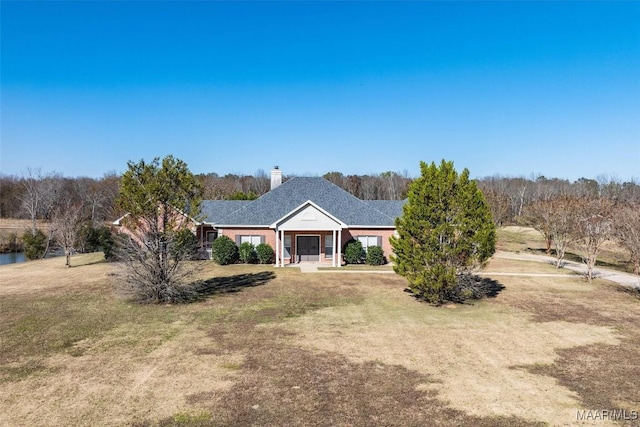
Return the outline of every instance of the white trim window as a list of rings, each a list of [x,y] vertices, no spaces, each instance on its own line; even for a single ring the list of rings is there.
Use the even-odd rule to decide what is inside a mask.
[[[329,234],[324,236],[324,248],[325,258],[332,258],[333,256],[333,234]]]
[[[291,258],[291,246],[292,236],[289,234],[285,234],[284,237],[284,251],[283,258]]]
[[[260,244],[265,242],[265,236],[261,235],[236,235],[236,245],[239,246],[243,243],[247,242],[251,243],[254,247]]]
[[[383,237],[379,236],[369,235],[371,236],[356,236],[356,239],[361,242],[363,249],[363,250],[368,251],[368,248],[372,246],[382,246],[382,238]]]

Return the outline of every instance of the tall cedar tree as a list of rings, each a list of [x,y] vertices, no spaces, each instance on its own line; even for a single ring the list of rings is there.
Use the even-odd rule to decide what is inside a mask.
[[[126,265],[125,280],[129,291],[142,302],[173,302],[182,300],[188,297],[188,287],[183,286],[182,281],[190,272],[182,267],[182,261],[192,258],[194,248],[184,246],[184,234],[193,225],[191,219],[197,219],[201,202],[202,188],[184,162],[169,155],[162,160],[155,158],[150,164],[142,160],[138,163],[128,162],[128,170],[123,174],[118,201],[119,208],[129,214],[122,222],[131,235],[121,239],[115,254]]]
[[[403,215],[395,220],[398,236],[390,239],[395,254],[391,258],[395,262],[394,271],[408,279],[410,290],[420,298],[434,304],[460,299],[458,281],[460,275],[469,274],[475,269],[483,265],[494,253],[496,237],[491,211],[475,182],[469,179],[469,172],[466,168],[459,176],[454,167],[453,162],[442,161],[440,165],[420,163],[421,176],[409,186],[408,200],[403,209]]]

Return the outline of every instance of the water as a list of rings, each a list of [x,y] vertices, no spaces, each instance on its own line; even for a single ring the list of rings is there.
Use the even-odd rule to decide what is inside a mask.
[[[0,253],[0,265],[12,264],[13,263],[18,263],[26,261],[25,253],[21,252],[16,252],[18,253]]]

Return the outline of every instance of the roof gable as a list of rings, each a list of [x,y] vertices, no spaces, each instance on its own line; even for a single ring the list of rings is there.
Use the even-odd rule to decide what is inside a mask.
[[[302,205],[290,212],[285,217],[281,218],[269,226],[272,228],[302,230],[333,230],[338,227],[342,228],[347,226],[311,201],[307,201]]]

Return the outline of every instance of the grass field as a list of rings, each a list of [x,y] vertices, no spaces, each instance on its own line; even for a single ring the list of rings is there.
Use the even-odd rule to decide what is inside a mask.
[[[640,295],[599,279],[589,286],[581,277],[498,277],[504,289],[495,297],[474,304],[433,307],[418,302],[403,291],[407,282],[393,274],[301,274],[295,269],[277,269],[261,266],[219,266],[203,261],[199,279],[209,281],[209,295],[199,302],[183,305],[136,306],[113,293],[117,278],[98,253],[72,257],[73,268],[64,268],[64,260],[52,259],[0,267],[0,425],[15,426],[106,425],[163,426],[308,425],[368,426],[373,425],[423,426],[427,425],[494,426],[580,425],[576,410],[640,410]],[[491,271],[544,272],[555,271],[552,266],[496,258],[487,268]],[[586,425],[624,425],[616,422],[600,420]],[[640,425],[639,420],[627,420],[625,426]]]
[[[528,252],[538,254],[545,254],[546,247],[543,239],[540,233],[530,227],[506,226],[498,229],[498,249],[513,252]],[[604,244],[601,252],[598,257],[596,265],[602,267],[609,268],[629,273],[633,273],[633,266],[630,261],[630,257],[627,251],[614,241],[609,241]],[[566,260],[571,261],[582,262],[581,252],[580,248],[575,245],[570,245],[565,256]]]
[[[13,233],[20,237],[26,230],[31,230],[32,223],[31,220],[25,219],[0,218],[0,235],[7,235]],[[46,232],[50,229],[50,223],[40,220],[39,219],[36,226]]]
[[[31,220],[25,219],[0,218],[0,252],[6,252],[23,251],[23,247],[22,236],[26,230],[30,230],[32,225]],[[50,223],[39,220],[37,223],[37,227],[47,234],[50,228]]]

